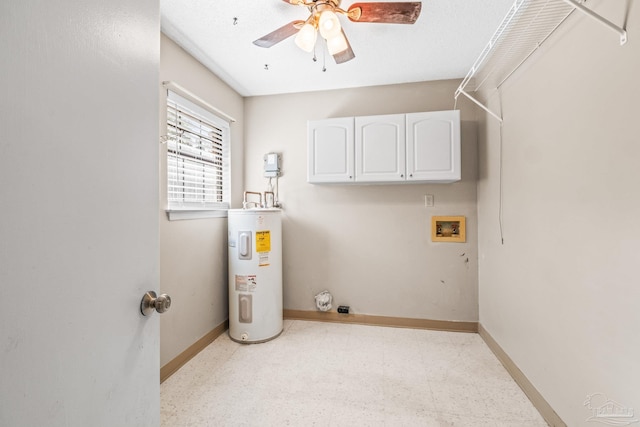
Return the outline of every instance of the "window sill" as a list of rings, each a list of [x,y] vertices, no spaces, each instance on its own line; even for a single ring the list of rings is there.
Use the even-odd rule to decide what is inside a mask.
[[[228,217],[226,209],[213,209],[209,210],[166,210],[167,216],[169,221],[180,220],[198,219],[213,218],[224,218]]]

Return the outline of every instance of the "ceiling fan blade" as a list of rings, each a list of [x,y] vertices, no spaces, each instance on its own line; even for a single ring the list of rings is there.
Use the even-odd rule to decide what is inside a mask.
[[[349,42],[347,37],[343,30],[342,29],[342,34],[345,38],[347,45],[347,49],[341,52],[339,52],[333,55],[334,61],[335,59],[336,64],[340,64],[348,61],[355,58],[355,55]]]
[[[400,2],[396,3],[382,2],[367,2],[365,3],[355,3],[349,7],[348,14],[349,19],[354,22],[390,23],[397,24],[414,24],[419,17],[421,9],[421,2]]]
[[[252,42],[257,46],[265,48],[269,48],[278,43],[298,32],[300,28],[305,22],[301,20],[297,20],[289,23],[262,37]]]

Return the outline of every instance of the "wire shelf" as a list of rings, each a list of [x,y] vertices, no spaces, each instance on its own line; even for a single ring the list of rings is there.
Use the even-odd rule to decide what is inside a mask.
[[[619,33],[621,45],[626,42],[626,31],[620,28],[593,12],[574,0],[516,0],[488,43],[456,91],[455,99],[462,93],[499,120],[502,121],[501,117],[489,110],[483,104],[494,91],[501,86],[552,33],[575,11],[579,11],[595,19]],[[470,96],[469,92],[474,92],[475,97]]]

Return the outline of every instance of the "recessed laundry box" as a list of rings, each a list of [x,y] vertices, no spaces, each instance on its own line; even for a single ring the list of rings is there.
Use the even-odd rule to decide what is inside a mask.
[[[228,211],[229,301],[229,335],[232,340],[245,343],[257,343],[267,341],[278,336],[283,330],[282,263],[281,209],[264,209],[232,209]]]

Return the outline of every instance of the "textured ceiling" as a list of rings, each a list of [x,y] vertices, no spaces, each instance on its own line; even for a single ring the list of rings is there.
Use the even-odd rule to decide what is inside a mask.
[[[310,14],[305,7],[291,5],[281,0],[161,0],[162,32],[173,40],[243,96],[251,96],[438,80],[464,77],[511,6],[514,0],[422,0],[422,13],[414,25],[406,25],[350,22],[345,16],[339,17],[356,57],[352,61],[337,65],[327,52],[319,36],[315,54],[305,52],[296,47],[293,36],[268,49],[256,46],[251,42],[293,20],[305,20]],[[343,1],[341,7],[346,10],[354,1]]]

